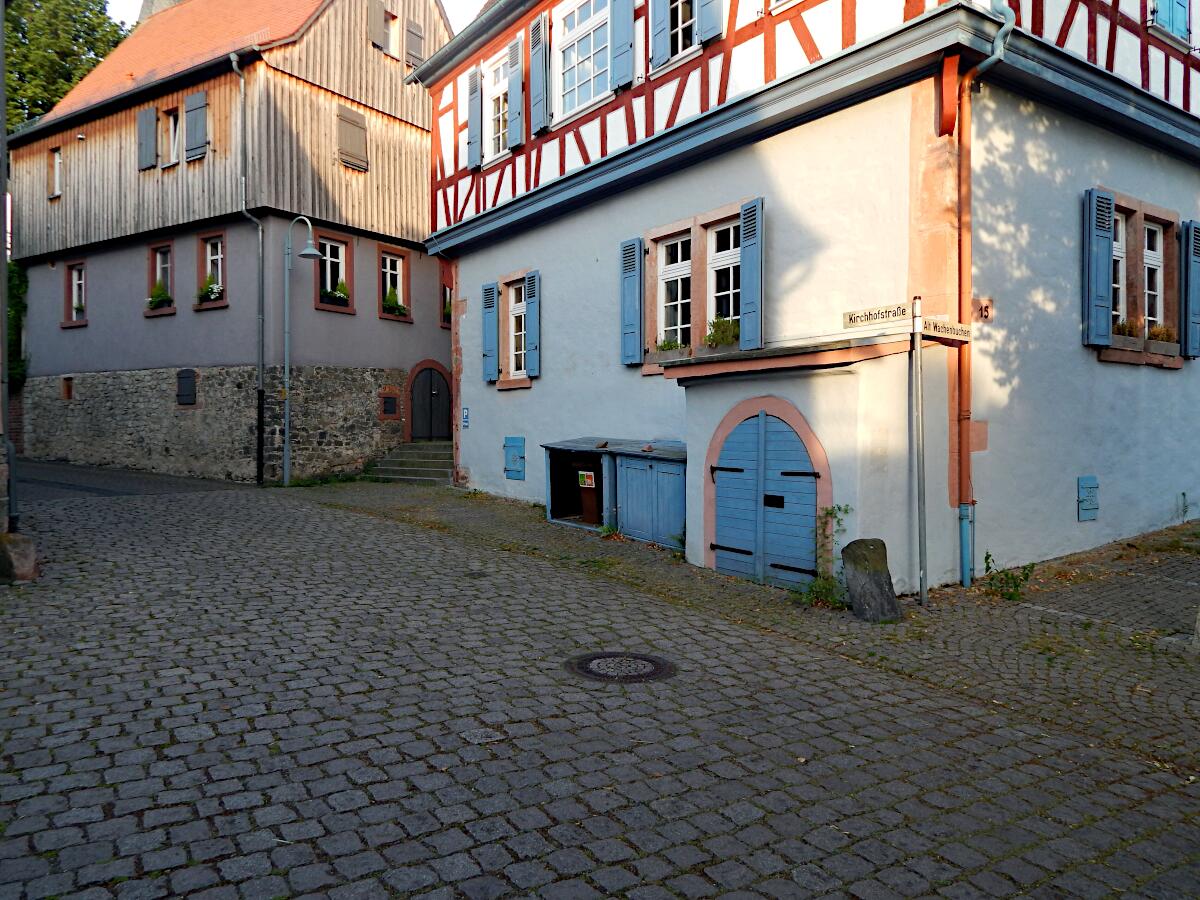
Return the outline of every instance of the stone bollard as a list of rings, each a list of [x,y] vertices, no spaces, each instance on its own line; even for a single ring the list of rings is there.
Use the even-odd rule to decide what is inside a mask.
[[[29,536],[19,533],[0,533],[0,582],[9,583],[16,581],[30,581],[37,577],[37,557],[35,544]]]
[[[885,623],[899,621],[903,615],[895,593],[887,562],[886,544],[880,539],[858,539],[847,544],[842,551],[843,568],[853,613],[858,618],[873,623]]]

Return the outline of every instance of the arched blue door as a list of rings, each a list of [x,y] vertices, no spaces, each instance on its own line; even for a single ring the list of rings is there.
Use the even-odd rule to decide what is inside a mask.
[[[725,440],[718,461],[711,474],[716,484],[715,558],[717,571],[785,586],[802,586],[816,574],[816,473],[805,444],[786,421],[761,413],[740,423]]]

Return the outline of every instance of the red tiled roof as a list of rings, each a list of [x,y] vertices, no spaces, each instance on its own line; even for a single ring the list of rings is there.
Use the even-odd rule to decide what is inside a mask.
[[[49,121],[81,110],[132,90],[225,56],[230,52],[254,45],[265,45],[294,37],[325,0],[184,0],[143,21],[103,60],[76,85],[41,121]]]

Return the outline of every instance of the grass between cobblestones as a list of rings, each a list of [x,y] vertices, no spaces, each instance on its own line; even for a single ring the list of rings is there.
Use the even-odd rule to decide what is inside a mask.
[[[735,579],[685,563],[680,553],[546,522],[543,506],[460,489],[383,485],[346,485],[305,494],[322,504],[456,535],[487,549],[522,554],[636,589],[676,605],[704,611],[833,652],[848,659],[1007,709],[1106,745],[1127,749],[1186,777],[1200,772],[1200,656],[1189,651],[1188,629],[1195,620],[1200,590],[1186,591],[1188,581],[1200,583],[1200,531],[1193,523],[1039,565],[1021,603],[998,600],[981,587],[935,589],[925,609],[904,597],[905,620],[893,625],[869,625],[844,612],[803,607],[788,592]]]

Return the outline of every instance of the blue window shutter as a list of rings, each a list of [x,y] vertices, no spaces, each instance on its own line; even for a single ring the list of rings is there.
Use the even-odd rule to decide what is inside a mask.
[[[187,95],[185,99],[185,158],[189,161],[201,159],[206,155],[208,145],[207,126],[207,95],[204,90]]]
[[[1112,194],[1092,188],[1085,193],[1085,236],[1083,323],[1083,342],[1085,346],[1106,347],[1111,345],[1112,313],[1112,290],[1115,202]]]
[[[526,351],[526,374],[530,377],[538,377],[540,373],[540,272],[535,270],[526,274],[524,282],[524,295],[526,307],[525,323],[526,333],[525,339]]]
[[[549,34],[548,14],[542,13],[530,24],[530,133],[535,135],[547,129],[550,125],[547,92],[549,68]]]
[[[741,350],[761,349],[763,345],[762,315],[763,293],[764,206],[762,197],[742,205],[740,218],[741,240],[740,262],[741,274],[741,300],[739,334]]]
[[[620,303],[621,325],[621,362],[626,365],[640,365],[643,361],[643,340],[642,333],[643,311],[643,242],[641,237],[623,241],[620,248]]]
[[[1155,22],[1180,37],[1186,39],[1190,38],[1188,0],[1157,0],[1155,8]]]
[[[1097,477],[1088,475],[1077,477],[1077,521],[1094,521],[1098,519],[1099,499],[1098,495],[1099,485]]]
[[[612,0],[610,12],[611,44],[610,87],[614,90],[632,86],[634,76],[634,0]]]
[[[154,107],[138,110],[137,119],[137,158],[139,171],[154,168],[157,164],[157,112]]]
[[[722,36],[725,12],[723,0],[700,0],[698,37],[702,44]]]
[[[666,64],[670,58],[669,29],[669,0],[649,0],[651,20],[651,48],[650,59],[652,68],[657,68]]]
[[[510,149],[520,146],[524,140],[524,115],[523,92],[524,78],[522,60],[522,42],[518,40],[511,43],[508,50],[508,103],[507,142]]]
[[[476,169],[481,166],[482,158],[482,105],[481,74],[479,68],[474,68],[468,74],[468,109],[467,113],[468,125],[467,160],[469,168]]]
[[[525,480],[525,438],[521,436],[505,436],[504,441],[504,466],[506,480]]]
[[[496,382],[499,378],[498,346],[499,342],[498,303],[499,288],[495,282],[483,286],[481,306],[482,310],[482,365],[483,377],[486,382]]]
[[[1200,358],[1200,221],[1185,222],[1182,230],[1183,242],[1181,258],[1183,281],[1181,296],[1181,325],[1180,334],[1182,355],[1189,358]]]

